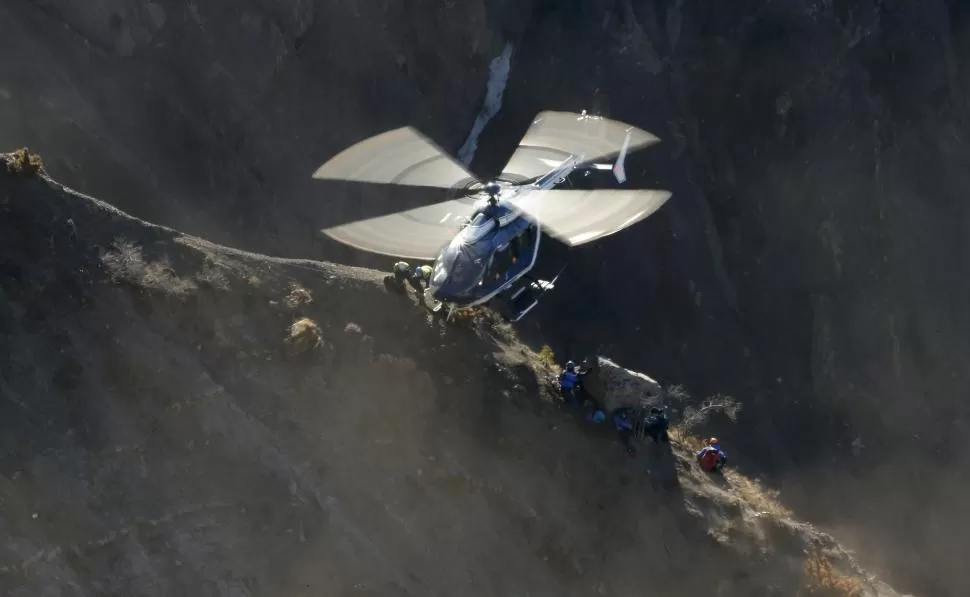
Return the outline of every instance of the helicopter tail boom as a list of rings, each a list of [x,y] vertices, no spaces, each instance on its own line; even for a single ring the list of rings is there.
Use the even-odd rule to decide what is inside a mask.
[[[631,132],[633,131],[628,130],[619,154],[612,169],[615,177],[620,184],[622,184],[626,181],[625,164],[625,160],[631,139]]]
[[[632,135],[632,131],[628,131],[614,164],[604,163],[590,163],[582,164],[582,156],[572,156],[568,159],[564,161],[557,161],[544,158],[539,158],[543,163],[552,168],[552,171],[543,176],[541,180],[554,176],[557,170],[588,169],[607,171],[611,171],[619,184],[626,183],[625,161],[629,148]],[[572,168],[563,168],[568,164],[572,165]],[[560,178],[569,172],[559,174]]]

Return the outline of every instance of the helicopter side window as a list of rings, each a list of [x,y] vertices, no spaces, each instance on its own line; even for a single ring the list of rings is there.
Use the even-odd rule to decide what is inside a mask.
[[[489,266],[487,275],[494,280],[499,280],[502,276],[506,275],[509,269],[515,262],[512,255],[511,247],[511,243],[499,248],[493,255]]]
[[[514,264],[521,256],[523,250],[528,251],[533,245],[535,241],[536,231],[535,225],[531,224],[518,235],[510,241],[511,257]]]

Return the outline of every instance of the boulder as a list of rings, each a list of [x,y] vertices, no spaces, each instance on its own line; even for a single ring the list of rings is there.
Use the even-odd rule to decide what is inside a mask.
[[[609,413],[622,406],[643,407],[663,404],[664,390],[659,383],[645,374],[625,368],[605,357],[599,356],[588,360],[585,364],[589,371],[584,380],[584,389]]]

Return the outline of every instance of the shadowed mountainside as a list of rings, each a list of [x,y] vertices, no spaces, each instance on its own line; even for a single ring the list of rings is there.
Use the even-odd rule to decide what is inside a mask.
[[[647,447],[647,462],[627,460],[616,444],[563,418],[538,380],[550,373],[507,327],[480,320],[442,328],[409,299],[386,292],[378,272],[309,261],[283,260],[232,250],[136,219],[41,176],[18,176],[0,172],[0,341],[7,357],[0,366],[0,531],[0,591],[12,597],[44,595],[452,595],[457,594],[624,595],[650,588],[668,595],[897,595],[886,586],[870,580],[833,539],[798,521],[755,482],[733,472],[718,480],[691,467],[686,452]]]

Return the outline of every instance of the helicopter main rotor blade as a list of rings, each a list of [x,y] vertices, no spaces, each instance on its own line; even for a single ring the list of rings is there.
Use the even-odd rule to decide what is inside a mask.
[[[657,136],[619,121],[591,115],[556,111],[545,111],[539,113],[521,140],[517,148],[504,168],[503,172],[533,179],[548,172],[550,162],[559,163],[573,155],[582,155],[585,162],[597,161],[619,154],[629,133],[630,139],[627,151],[631,152],[661,141]]]
[[[401,127],[366,139],[342,151],[317,169],[312,178],[443,188],[447,189],[457,185],[477,181],[476,177],[429,139],[411,127]]]
[[[539,221],[547,233],[570,246],[585,244],[618,232],[642,220],[656,212],[671,196],[670,191],[638,189],[625,190],[607,189],[584,190],[562,189],[533,190],[520,197],[511,197],[510,202],[527,214]]]
[[[323,233],[337,241],[361,250],[402,258],[421,260],[434,260],[442,248],[449,243],[459,231],[459,220],[471,216],[474,210],[474,197],[446,201],[422,207],[324,229]]]

